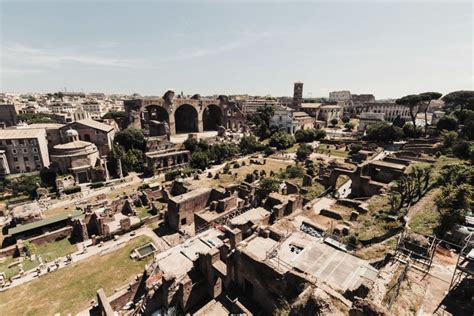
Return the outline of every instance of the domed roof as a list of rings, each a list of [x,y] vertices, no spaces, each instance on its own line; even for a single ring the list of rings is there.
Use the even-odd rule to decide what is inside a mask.
[[[71,128],[70,129],[66,131],[66,136],[69,137],[75,137],[79,136],[78,132],[75,130]]]

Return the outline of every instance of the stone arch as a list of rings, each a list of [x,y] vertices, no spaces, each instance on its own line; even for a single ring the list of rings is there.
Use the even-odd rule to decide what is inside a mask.
[[[204,110],[202,116],[203,126],[203,130],[206,131],[217,131],[219,126],[223,125],[223,112],[221,108],[217,105],[213,104],[209,104]]]
[[[185,133],[198,132],[198,113],[196,109],[192,106],[188,104],[183,104],[177,108],[174,114],[175,122],[176,134]]]
[[[168,111],[164,108],[162,106],[156,105],[151,105],[146,107],[148,114],[148,120],[153,120],[161,122],[165,122],[170,123]]]

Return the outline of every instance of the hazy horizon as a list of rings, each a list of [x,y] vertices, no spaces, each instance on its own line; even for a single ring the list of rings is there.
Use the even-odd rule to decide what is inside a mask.
[[[54,1],[49,2],[1,1],[1,91],[17,93],[36,92],[43,93],[63,90],[125,94],[162,95],[169,89],[191,95],[237,94],[291,96],[295,80],[304,82],[304,97],[327,97],[330,91],[349,90],[355,94],[374,94],[377,99],[395,98],[408,94],[429,91],[438,91],[444,94],[453,90],[473,90],[473,8],[471,2],[356,2],[272,3],[262,2],[224,3],[201,2],[173,3],[166,2]]]

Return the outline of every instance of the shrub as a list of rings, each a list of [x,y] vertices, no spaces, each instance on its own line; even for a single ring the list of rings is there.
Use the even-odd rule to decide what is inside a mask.
[[[295,142],[295,138],[292,135],[282,131],[279,131],[271,136],[269,145],[273,147],[276,147],[278,150],[290,148]]]
[[[181,172],[180,170],[172,170],[165,173],[165,181],[170,181],[174,180],[180,176]]]
[[[64,189],[63,192],[68,195],[71,194],[79,192],[81,192],[81,186],[77,185],[75,186],[69,187]]]
[[[312,146],[308,145],[303,143],[304,144],[300,144],[297,150],[296,155],[296,156],[299,161],[303,161],[307,159],[311,154],[313,151],[313,150]]]
[[[209,166],[210,160],[208,155],[207,152],[199,151],[197,151],[192,154],[190,163],[193,168],[204,170]]]
[[[265,157],[266,155],[267,157],[270,156],[275,153],[276,149],[274,147],[266,146],[264,150]]]
[[[106,184],[103,182],[95,182],[90,184],[90,189],[91,187],[93,189],[102,187]]]

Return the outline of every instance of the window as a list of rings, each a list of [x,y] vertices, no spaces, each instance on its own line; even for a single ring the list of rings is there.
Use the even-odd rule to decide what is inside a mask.
[[[14,162],[18,162],[18,157],[14,157],[13,160]]]
[[[11,140],[6,140],[6,144],[8,145],[12,145],[12,144]]]
[[[16,166],[16,170],[20,170],[20,167],[18,166]]]
[[[38,149],[36,148],[34,148],[32,149],[34,153],[38,153]]]
[[[187,223],[186,218],[182,218],[181,221],[181,225],[186,225],[186,221]]]
[[[17,154],[17,150],[16,149],[12,149],[12,153],[15,154]]]
[[[25,162],[28,162],[29,160],[29,158],[27,157],[25,157],[23,158]]]
[[[31,170],[32,169],[28,166],[24,167],[26,168],[26,172],[30,172]]]
[[[38,161],[40,160],[39,157],[39,156],[35,155],[34,158],[37,162]]]
[[[23,148],[23,153],[26,153],[24,154],[28,153],[28,149],[27,148]]]
[[[36,140],[35,139],[31,139],[30,142],[31,145],[36,145]]]
[[[20,145],[24,145],[24,140],[22,139],[20,139],[19,142]]]

